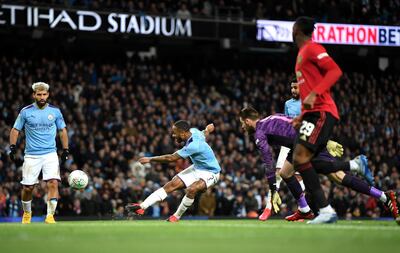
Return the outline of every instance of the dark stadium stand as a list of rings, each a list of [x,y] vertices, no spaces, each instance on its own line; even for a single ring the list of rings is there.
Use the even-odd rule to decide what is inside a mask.
[[[193,125],[202,128],[212,121],[216,126],[216,132],[211,135],[210,142],[216,152],[223,171],[220,182],[206,199],[202,197],[189,214],[198,214],[199,204],[207,205],[210,201],[215,210],[213,215],[245,217],[264,208],[267,183],[263,175],[263,168],[252,140],[241,133],[237,113],[244,104],[254,104],[264,115],[283,111],[283,102],[290,97],[288,82],[292,72],[260,67],[256,69],[240,68],[214,68],[205,75],[187,73],[187,67],[155,59],[142,61],[139,57],[98,62],[83,58],[71,60],[50,58],[1,57],[0,96],[0,146],[3,151],[0,162],[0,216],[20,216],[22,211],[18,200],[19,195],[24,142],[22,138],[18,144],[18,162],[12,164],[6,154],[9,131],[20,109],[30,102],[30,84],[35,80],[42,80],[51,84],[51,103],[61,108],[68,126],[71,154],[67,167],[82,169],[88,173],[91,179],[89,187],[83,192],[77,192],[62,186],[57,216],[122,216],[124,204],[142,199],[188,165],[184,160],[174,165],[152,165],[150,169],[138,163],[137,158],[142,155],[171,153],[178,148],[172,144],[169,130],[172,122],[178,119],[189,119]],[[335,130],[334,137],[346,147],[344,160],[364,152],[369,158],[371,167],[374,172],[376,185],[383,189],[400,189],[399,171],[400,165],[400,118],[398,113],[400,80],[398,75],[374,75],[347,71],[345,75],[333,89],[342,120]],[[336,186],[324,177],[322,181],[325,192],[332,198],[332,203],[343,218],[390,216],[375,199]],[[165,202],[152,208],[149,214],[155,217],[171,214],[179,203],[182,194],[174,193]],[[43,185],[34,192],[34,214],[39,215],[45,212]],[[292,212],[296,206],[290,194],[281,194],[284,204],[280,216]],[[281,191],[288,193],[283,183]],[[62,170],[64,183],[66,170]]]

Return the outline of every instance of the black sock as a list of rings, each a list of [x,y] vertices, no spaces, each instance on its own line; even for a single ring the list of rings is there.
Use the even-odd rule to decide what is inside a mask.
[[[350,163],[349,161],[345,162],[340,162],[342,161],[336,163],[338,163],[338,166],[342,166],[341,167],[344,172],[349,172],[350,170]]]
[[[368,195],[370,195],[370,186],[366,182],[362,180],[357,177],[347,174],[346,174],[342,181],[342,185],[352,189],[358,192]]]
[[[269,186],[269,187],[272,192],[276,191],[277,187],[276,189],[276,178],[275,171],[273,175],[270,175],[272,174],[267,175],[267,179]]]
[[[316,171],[317,173],[326,175],[332,173],[334,173],[341,170],[344,171],[350,171],[350,164],[349,162],[335,161],[315,160],[312,160],[311,163],[313,167]]]
[[[322,189],[320,182],[319,177],[315,170],[313,168],[310,162],[309,162],[305,164],[295,165],[295,170],[299,172],[300,172],[307,190],[312,195],[312,199],[318,209],[323,208],[329,205],[329,203],[326,198]]]
[[[290,176],[292,177],[285,179],[286,178],[282,178],[285,182],[290,191],[295,199],[298,200],[300,199],[301,195],[303,192],[300,184],[296,178],[295,176]]]

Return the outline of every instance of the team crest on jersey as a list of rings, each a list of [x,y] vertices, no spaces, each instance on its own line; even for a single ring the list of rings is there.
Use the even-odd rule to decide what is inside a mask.
[[[259,142],[259,139],[256,139],[255,142],[257,146]]]
[[[302,75],[301,71],[296,71],[296,77],[298,78],[302,77]]]
[[[51,114],[48,115],[48,120],[53,121],[54,120],[54,116]]]
[[[297,58],[297,64],[300,64],[302,61],[302,57],[300,54]]]

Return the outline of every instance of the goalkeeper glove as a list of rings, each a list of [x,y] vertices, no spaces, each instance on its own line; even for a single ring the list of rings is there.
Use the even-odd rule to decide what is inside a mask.
[[[281,199],[279,195],[278,191],[272,191],[271,194],[272,194],[271,201],[272,207],[275,213],[278,213],[280,210],[280,206],[282,203]]]
[[[326,147],[329,153],[334,157],[341,157],[343,155],[344,151],[343,146],[341,144],[331,140],[329,140]]]
[[[16,151],[16,146],[17,145],[14,144],[10,145],[10,150],[9,155],[11,160],[14,161],[16,160],[16,155],[17,149]]]

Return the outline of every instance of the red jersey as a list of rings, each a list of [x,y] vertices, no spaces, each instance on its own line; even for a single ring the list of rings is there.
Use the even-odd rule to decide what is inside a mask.
[[[303,101],[312,90],[317,94],[313,109],[306,110],[302,105],[302,115],[306,112],[325,111],[331,113],[335,118],[339,119],[338,111],[335,103],[330,94],[330,87],[334,85],[342,74],[342,72],[338,66],[328,54],[323,46],[309,40],[299,50],[296,62],[295,71],[299,87],[301,100]]]

